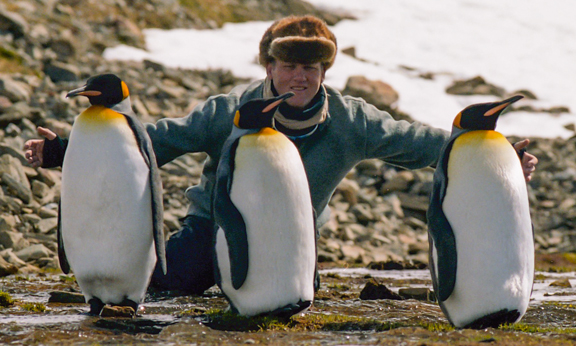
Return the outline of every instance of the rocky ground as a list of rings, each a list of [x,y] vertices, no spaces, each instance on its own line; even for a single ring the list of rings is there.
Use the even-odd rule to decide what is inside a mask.
[[[143,122],[153,122],[163,117],[181,117],[210,95],[227,92],[234,85],[245,82],[225,70],[195,71],[168,68],[150,61],[140,63],[106,61],[101,56],[103,48],[121,43],[143,46],[142,29],[146,27],[215,27],[221,24],[201,8],[210,2],[180,1],[46,1],[42,0],[14,1],[0,0],[0,276],[18,273],[32,273],[57,267],[56,252],[57,205],[60,191],[60,170],[32,169],[24,158],[22,147],[27,139],[36,138],[36,126],[46,126],[67,137],[75,115],[88,106],[86,99],[65,99],[66,92],[79,86],[91,75],[107,72],[119,74],[130,87],[134,109]],[[432,169],[408,171],[389,166],[378,160],[369,160],[359,164],[340,185],[331,201],[332,219],[320,229],[319,260],[324,266],[353,265],[379,267],[422,267],[426,265],[428,249],[425,216],[433,173]],[[528,187],[536,238],[536,249],[539,254],[570,253],[576,251],[574,224],[576,220],[576,137],[567,140],[533,138],[529,150],[540,159],[538,169]],[[165,213],[165,230],[168,235],[177,230],[188,205],[183,193],[185,188],[198,183],[205,154],[198,153],[185,155],[162,167]],[[236,7],[228,12],[233,21],[276,18],[288,13],[304,13],[311,8],[298,1],[235,1]],[[382,109],[389,110],[397,119],[410,119],[409,115],[394,107],[399,95],[387,84],[359,76],[350,80],[343,93],[365,98]],[[458,94],[489,94],[501,97],[509,93],[479,77],[469,81],[458,81],[447,92]],[[314,11],[333,24],[347,15]],[[225,11],[224,1],[212,0],[211,9]],[[573,255],[560,257],[567,263],[556,261],[557,266],[571,263]],[[342,53],[355,56],[352,47]],[[253,6],[265,8],[256,15]],[[549,112],[567,111],[560,106]],[[528,91],[520,91],[529,97],[537,97]],[[421,78],[433,78],[432,74],[422,74]]]

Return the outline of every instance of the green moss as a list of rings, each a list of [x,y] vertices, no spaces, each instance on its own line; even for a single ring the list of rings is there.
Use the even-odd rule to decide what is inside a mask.
[[[560,273],[573,272],[574,270],[574,268],[570,267],[556,266],[552,266],[548,268],[547,271],[553,273]]]
[[[576,305],[575,304],[571,304],[555,301],[550,301],[546,302],[543,302],[543,305],[553,306],[558,308],[567,309],[575,309],[576,307]]]
[[[293,321],[297,324],[293,327],[298,330],[317,331],[386,331],[401,327],[402,325],[397,322],[384,322],[369,318],[355,316],[315,314],[307,314],[303,316],[294,317]]]
[[[534,278],[535,281],[543,281],[547,279],[547,276],[543,274],[536,274]]]
[[[41,313],[45,311],[46,310],[46,306],[44,304],[40,303],[24,303],[23,305],[22,303],[22,308],[28,311],[37,313]]]
[[[0,46],[0,58],[2,58],[8,60],[15,61],[21,64],[23,59],[15,52],[5,47]]]
[[[206,319],[203,323],[214,329],[220,330],[239,331],[254,331],[277,330],[287,330],[291,328],[290,321],[283,320],[273,317],[247,317],[239,315],[229,311],[215,310],[208,310],[204,316]]]
[[[419,326],[429,331],[434,332],[446,332],[455,330],[455,327],[447,323],[431,323],[423,322],[419,324]]]
[[[562,255],[564,259],[565,259],[571,263],[576,264],[576,253],[565,253]]]
[[[73,283],[75,282],[75,278],[74,276],[60,275],[59,278],[60,281],[66,283]]]
[[[0,291],[0,307],[8,307],[14,304],[14,301],[9,293],[2,291]]]
[[[513,324],[506,324],[499,327],[499,329],[507,331],[515,331],[527,333],[545,333],[566,334],[572,334],[576,333],[576,328],[570,328],[548,327],[542,327],[534,325],[530,325],[522,323],[517,323]]]
[[[350,286],[349,286],[345,284],[339,283],[335,283],[337,284],[328,284],[328,286],[327,287],[331,289],[344,290],[350,290]]]

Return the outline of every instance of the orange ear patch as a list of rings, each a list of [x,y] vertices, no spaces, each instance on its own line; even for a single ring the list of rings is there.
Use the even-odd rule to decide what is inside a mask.
[[[458,114],[455,118],[453,122],[453,125],[458,128],[461,128],[461,124],[460,126],[461,120],[461,113],[458,113]]]
[[[129,95],[129,90],[125,82],[123,81],[121,82],[123,97],[123,99],[127,98]]]
[[[485,116],[490,116],[498,112],[499,112],[508,106],[511,103],[507,103],[500,105],[489,110],[483,115]]]

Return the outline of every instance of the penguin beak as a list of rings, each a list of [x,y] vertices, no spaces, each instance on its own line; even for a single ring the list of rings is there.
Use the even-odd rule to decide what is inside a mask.
[[[101,95],[101,91],[90,90],[86,90],[86,85],[82,87],[71,91],[67,93],[66,98],[68,98],[78,96],[97,96]]]
[[[293,92],[289,92],[275,98],[274,101],[267,106],[262,110],[262,113],[266,113],[270,111],[278,106],[283,102],[289,98],[293,97],[295,95]]]
[[[521,95],[517,95],[497,103],[494,104],[496,105],[484,113],[484,116],[487,116],[500,115],[501,112],[511,104],[523,98],[523,96]]]

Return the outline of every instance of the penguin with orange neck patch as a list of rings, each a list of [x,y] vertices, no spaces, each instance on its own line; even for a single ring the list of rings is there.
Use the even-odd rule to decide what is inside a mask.
[[[274,112],[281,103],[294,94],[288,93],[275,98],[252,100],[241,106],[235,115],[233,131],[224,145],[217,172],[213,211],[218,226],[215,242],[215,271],[216,281],[230,303],[232,311],[245,316],[267,315],[287,317],[306,309],[313,303],[316,262],[315,220],[308,181],[301,157],[295,145],[284,135],[274,129]]]
[[[427,216],[430,246],[430,268],[433,285],[440,307],[450,322],[458,328],[486,328],[519,321],[526,312],[532,291],[534,272],[534,240],[525,179],[517,152],[504,136],[495,130],[497,118],[510,105],[523,97],[515,96],[499,102],[470,105],[459,113],[454,120],[452,134],[440,157],[434,177],[434,184]]]
[[[150,140],[143,126],[136,118],[131,108],[128,88],[122,80],[113,74],[105,74],[90,78],[85,86],[67,93],[67,97],[86,96],[92,105],[76,118],[71,131],[62,166],[62,183],[58,231],[58,254],[61,268],[65,274],[72,270],[90,308],[89,314],[98,316],[106,304],[132,307],[136,312],[145,295],[153,271],[157,260],[166,272],[163,226],[162,186],[155,157]]]

